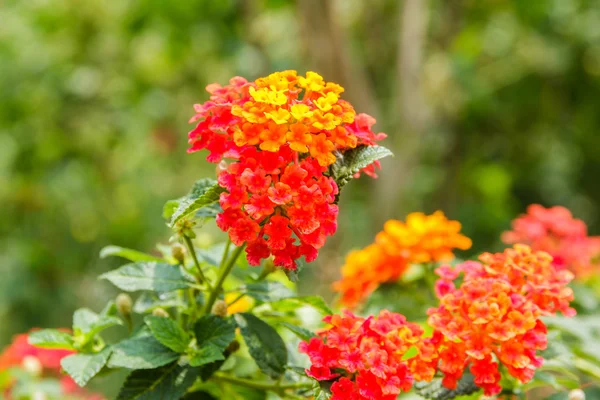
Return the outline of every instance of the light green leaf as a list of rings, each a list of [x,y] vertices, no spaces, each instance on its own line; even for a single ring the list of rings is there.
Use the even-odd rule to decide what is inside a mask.
[[[185,303],[177,297],[177,292],[169,292],[158,295],[148,292],[143,292],[137,299],[132,310],[139,314],[145,314],[150,312],[157,308],[185,307]]]
[[[326,303],[322,297],[314,295],[316,296],[308,296],[298,297],[286,299],[286,301],[290,301],[302,304],[311,306],[321,312],[325,315],[332,315],[333,312]]]
[[[99,279],[106,279],[122,290],[129,292],[133,292],[142,290],[162,292],[167,292],[190,287],[190,285],[196,283],[188,275],[183,272],[180,266],[176,266],[165,263],[149,262],[136,262],[124,266],[120,268],[101,275]]]
[[[362,145],[350,150],[346,151],[339,157],[337,157],[336,162],[330,166],[330,172],[331,176],[336,182],[340,190],[349,180],[352,180],[354,174],[376,161],[388,156],[393,156],[393,153],[388,149],[382,146],[368,146]]]
[[[77,347],[83,347],[93,339],[95,335],[103,330],[116,325],[121,325],[122,321],[117,317],[105,315],[99,315],[87,308],[82,308],[75,311],[73,318],[73,330]]]
[[[189,362],[191,366],[196,367],[205,365],[218,360],[224,360],[223,350],[211,344],[203,346],[194,353],[191,358]]]
[[[254,359],[261,370],[272,378],[276,379],[285,373],[285,368],[288,358],[287,350],[285,344],[280,336],[275,329],[254,315],[247,313],[237,313],[234,317],[239,327],[250,354]]]
[[[61,366],[73,379],[81,387],[85,386],[105,365],[111,353],[112,349],[108,347],[95,354],[74,354],[66,357],[61,360]]]
[[[154,369],[170,363],[178,359],[180,355],[162,344],[155,339],[149,331],[143,329],[135,335],[113,346],[113,353],[108,363],[109,367],[114,368],[143,369]]]
[[[295,296],[295,293],[290,289],[280,282],[272,281],[260,281],[262,282],[251,283],[245,286],[244,292],[248,295],[262,302],[270,302],[277,301]]]
[[[225,318],[214,315],[205,315],[197,321],[194,328],[197,344],[199,348],[207,346],[214,346],[223,352],[235,337],[235,324],[231,318]]]
[[[148,316],[144,319],[152,334],[160,343],[174,351],[180,353],[185,352],[190,342],[190,337],[176,322],[169,318],[154,316]]]
[[[285,322],[281,322],[280,325],[286,328],[296,335],[297,336],[304,341],[308,341],[312,338],[318,337],[317,336],[317,335],[310,331],[304,328]]]
[[[160,258],[135,250],[112,245],[110,245],[103,248],[100,252],[100,258],[106,258],[112,256],[116,256],[121,257],[133,262],[144,261],[151,261],[164,262],[164,260]]]
[[[74,350],[74,342],[72,336],[68,333],[53,329],[45,329],[36,331],[29,334],[28,339],[28,343],[37,347],[52,349],[63,349]]]
[[[173,227],[184,218],[190,214],[196,212],[202,208],[217,202],[221,193],[222,193],[226,190],[219,186],[215,180],[205,178],[196,182],[189,195],[180,201],[178,207],[171,215],[170,226]]]
[[[175,400],[181,398],[194,383],[199,375],[199,369],[195,368],[191,368],[187,366],[183,367],[174,363],[163,367],[150,370],[138,370],[131,373],[127,378],[116,400]]]

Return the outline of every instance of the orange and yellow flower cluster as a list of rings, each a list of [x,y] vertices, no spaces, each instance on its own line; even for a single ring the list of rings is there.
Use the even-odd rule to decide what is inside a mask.
[[[395,220],[390,220],[385,223],[384,230],[377,235],[374,243],[363,249],[350,252],[341,271],[342,279],[334,284],[334,289],[341,293],[341,302],[347,307],[355,307],[371,293],[382,283],[398,280],[411,263],[425,263],[443,261],[448,261],[454,257],[453,249],[467,250],[472,245],[471,240],[460,233],[461,225],[458,221],[448,220],[440,210],[431,215],[426,215],[422,213],[412,213],[407,216],[406,222]]]
[[[423,331],[419,325],[407,322],[404,316],[384,310],[376,317],[363,318],[346,311],[339,315],[328,316],[324,320],[331,327],[319,333],[319,337],[300,343],[300,351],[308,355],[312,366],[305,373],[319,381],[334,381],[331,387],[332,400],[344,400],[348,399],[359,400],[366,399],[395,400],[400,392],[410,390],[414,381],[407,361],[404,357],[405,353],[422,339]]]
[[[598,272],[600,268],[600,237],[588,237],[586,224],[581,220],[574,218],[569,210],[560,206],[545,208],[540,205],[535,204],[529,206],[526,214],[521,215],[512,222],[512,231],[505,232],[502,237],[503,241],[510,244],[519,243],[530,245],[534,250],[544,251],[552,255],[554,265],[559,269],[567,269],[573,272],[578,279],[585,279]]]
[[[501,391],[499,365],[503,364],[511,375],[523,382],[529,381],[543,361],[536,353],[547,345],[546,327],[539,317],[554,314],[559,311],[569,317],[576,313],[568,304],[573,300],[573,291],[566,286],[574,277],[568,270],[556,271],[552,264],[552,257],[544,252],[535,252],[525,245],[516,245],[498,254],[483,253],[479,258],[480,262],[469,261],[453,267],[443,265],[435,271],[440,277],[436,288],[440,301],[439,307],[430,309],[428,323],[434,330],[434,336],[420,343],[420,352],[413,372],[417,380],[430,380],[438,369],[444,374],[443,384],[452,390],[468,365],[475,378],[475,383],[484,389],[486,395],[495,395]],[[462,272],[463,276],[461,284],[455,288],[455,281]]]
[[[372,146],[386,135],[374,133],[371,129],[375,119],[365,114],[356,114],[351,105],[340,98],[343,88],[335,83],[325,82],[321,76],[311,71],[302,77],[294,71],[283,71],[249,82],[239,77],[233,78],[226,87],[215,84],[206,87],[211,96],[209,101],[195,106],[196,114],[190,122],[200,121],[189,134],[190,152],[206,149],[210,152],[207,161],[218,162],[225,158],[233,161],[219,174],[219,184],[228,191],[222,194],[220,201],[223,211],[217,218],[218,227],[227,232],[236,245],[247,244],[247,257],[250,265],[258,265],[262,259],[273,255],[275,265],[295,270],[297,259],[303,256],[309,262],[315,259],[326,238],[336,232],[338,209],[335,200],[339,190],[335,181],[328,176],[328,167],[335,162],[337,152],[361,146]],[[375,168],[380,165],[376,162],[361,171],[375,177]]]

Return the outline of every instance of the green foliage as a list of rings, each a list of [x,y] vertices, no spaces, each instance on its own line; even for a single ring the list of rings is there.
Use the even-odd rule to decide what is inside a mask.
[[[61,361],[61,366],[74,380],[81,387],[85,386],[106,364],[111,354],[112,350],[109,346],[99,352],[94,354],[74,354],[64,358]]]
[[[141,329],[137,334],[114,345],[113,348],[113,353],[109,359],[108,366],[112,368],[125,368],[134,370],[143,369],[154,369],[173,362],[181,356],[162,344],[146,329]]]
[[[181,398],[194,383],[198,376],[198,370],[190,367],[180,366],[176,363],[172,363],[161,368],[146,370],[137,370],[131,373],[127,378],[116,400],[154,400],[177,399]]]
[[[473,375],[468,372],[465,372],[462,378],[459,380],[456,388],[452,390],[445,388],[442,384],[440,378],[437,378],[432,381],[427,383],[423,382],[419,382],[415,383],[415,390],[418,394],[426,399],[439,400],[449,400],[474,393],[482,390],[477,386],[475,384]]]
[[[288,358],[287,351],[285,344],[282,339],[274,328],[252,314],[246,313],[235,314],[235,319],[241,330],[242,335],[250,353],[262,371],[273,378],[277,378],[284,374]]]
[[[154,316],[146,316],[145,322],[155,339],[156,339],[163,345],[178,353],[183,353],[187,348],[191,339],[189,335],[176,322],[169,318]]]
[[[123,324],[120,318],[110,315],[108,315],[112,307],[108,307],[106,312],[98,314],[86,308],[83,308],[75,311],[73,318],[73,331],[75,339],[76,348],[83,348],[94,339],[95,335],[104,330],[113,326],[119,325]]]
[[[166,263],[150,262],[136,262],[124,266],[116,270],[101,275],[99,279],[107,279],[120,289],[128,292],[132,292],[145,290],[147,291],[168,292],[189,287],[195,282],[178,266],[170,265]]]
[[[196,323],[194,330],[197,343],[200,348],[205,346],[210,347],[214,347],[223,351],[235,337],[235,324],[231,318],[225,318],[214,315],[206,315],[199,319]]]
[[[164,260],[160,258],[131,249],[125,248],[118,246],[111,245],[103,248],[100,252],[100,258],[105,258],[113,256],[121,257],[133,262],[144,261],[149,261],[164,262]]]
[[[280,282],[274,281],[262,281],[260,282],[252,283],[245,285],[244,291],[248,296],[252,297],[261,302],[272,302],[288,298],[294,297],[295,293],[290,289]]]
[[[357,146],[356,148],[346,151],[338,156],[335,163],[330,166],[330,172],[331,176],[336,182],[340,189],[353,178],[353,175],[374,162],[388,156],[393,156],[393,153],[388,149],[382,146]]]
[[[74,350],[74,344],[73,337],[69,334],[65,332],[52,329],[45,329],[36,331],[29,334],[28,339],[29,343],[38,347],[53,349],[65,349]]]
[[[213,179],[203,178],[195,183],[192,189],[188,195],[176,201],[179,203],[175,209],[173,201],[168,203],[164,212],[163,215],[170,220],[170,226],[175,229],[178,223],[191,214],[197,212],[201,209],[216,203],[219,199],[219,195],[226,190],[217,184]],[[170,209],[173,208],[173,212],[169,215],[168,209]]]
[[[285,322],[281,322],[280,325],[286,328],[292,332],[303,341],[308,341],[312,338],[317,337],[314,333],[302,327]]]

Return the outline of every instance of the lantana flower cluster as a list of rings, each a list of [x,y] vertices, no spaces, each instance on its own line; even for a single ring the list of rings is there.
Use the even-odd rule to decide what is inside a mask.
[[[404,359],[405,353],[419,341],[424,331],[419,325],[408,322],[404,316],[384,310],[376,317],[359,317],[346,310],[340,315],[327,316],[324,320],[330,327],[319,333],[319,337],[300,343],[300,351],[308,355],[312,365],[305,373],[319,381],[334,381],[331,386],[332,400],[343,400],[348,399],[395,400],[400,392],[410,390],[413,380],[408,361]]]
[[[519,243],[530,245],[534,250],[544,251],[552,255],[554,265],[559,269],[567,269],[573,272],[578,279],[585,279],[597,272],[600,267],[600,237],[589,237],[587,233],[587,226],[582,220],[574,218],[569,210],[561,206],[546,208],[540,205],[535,204],[529,206],[526,214],[521,215],[512,222],[512,230],[505,232],[502,236],[503,241],[510,244]]]
[[[398,280],[406,270],[411,263],[423,263],[447,261],[454,257],[453,250],[458,249],[465,250],[471,247],[471,240],[460,233],[461,225],[458,221],[448,220],[442,211],[437,211],[430,216],[419,212],[409,214],[404,222],[396,220],[390,220],[385,223],[383,231],[377,234],[375,242],[363,249],[350,252],[341,270],[342,278],[334,284],[334,289],[341,293],[341,302],[345,307],[354,308],[382,283]]]
[[[352,106],[340,98],[343,88],[335,83],[325,82],[321,76],[311,71],[301,77],[294,71],[282,71],[250,82],[240,77],[233,78],[227,86],[209,85],[210,101],[195,106],[196,114],[190,122],[199,122],[189,134],[190,152],[206,149],[210,152],[206,160],[219,163],[224,158],[231,161],[223,166],[217,182],[228,191],[221,195],[220,202],[223,211],[217,218],[218,227],[227,232],[235,245],[247,244],[247,257],[250,265],[258,265],[262,259],[273,255],[275,265],[295,270],[297,259],[304,256],[307,262],[314,260],[327,237],[336,231],[338,208],[335,203],[338,188],[335,182],[327,173],[328,167],[336,161],[336,153],[359,146],[371,146],[386,136],[374,133],[371,128],[376,120],[365,114],[356,114]],[[376,162],[362,170],[375,177]]]
[[[31,373],[45,377],[54,377],[60,380],[60,384],[63,394],[67,395],[72,398],[91,400],[102,400],[103,396],[86,392],[79,387],[72,378],[61,373],[61,360],[66,357],[75,353],[74,351],[61,349],[45,349],[36,347],[28,343],[28,334],[15,335],[13,342],[7,347],[3,351],[0,355],[0,373],[11,368],[18,368],[23,369]],[[11,385],[4,394],[0,392],[0,397],[3,395],[9,400],[13,398],[11,392]]]
[[[516,245],[499,254],[484,253],[479,258],[480,262],[470,261],[451,267],[447,265],[439,267],[436,271],[440,278],[436,285],[436,291],[440,299],[440,307],[429,309],[428,323],[434,330],[433,337],[422,341],[419,371],[414,374],[418,380],[430,380],[438,368],[444,375],[443,384],[452,390],[468,365],[474,376],[476,384],[484,389],[485,395],[495,395],[501,391],[499,365],[504,365],[509,373],[523,383],[529,381],[544,360],[535,353],[547,346],[546,327],[539,317],[554,314],[559,311],[568,316],[573,316],[576,311],[568,306],[573,299],[573,292],[567,285],[574,277],[568,270],[556,271],[552,263],[552,257],[544,252],[536,252],[526,245]],[[456,282],[462,272],[463,278],[457,288]]]

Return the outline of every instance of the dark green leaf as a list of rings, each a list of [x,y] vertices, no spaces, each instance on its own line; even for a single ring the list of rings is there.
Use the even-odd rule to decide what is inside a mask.
[[[194,328],[197,344],[199,348],[207,346],[212,346],[221,350],[223,352],[235,337],[235,324],[231,318],[225,318],[214,315],[205,315],[197,321]]]
[[[190,337],[176,322],[169,318],[154,316],[148,316],[144,319],[152,334],[160,343],[174,351],[180,353],[185,352],[190,342]]]
[[[251,283],[245,286],[245,292],[246,294],[262,302],[272,302],[292,297],[296,294],[290,289],[281,283],[274,281],[260,281],[262,282]]]
[[[92,311],[86,308],[76,310],[73,317],[73,330],[77,346],[81,347],[84,346],[92,340],[96,334],[107,328],[117,325],[121,325],[122,321],[117,317],[105,315],[99,315]]]
[[[127,378],[116,400],[173,400],[180,399],[194,383],[198,376],[199,370],[195,368],[183,367],[174,363],[163,367],[150,370],[138,370],[131,373]]]
[[[73,379],[81,387],[85,386],[105,365],[111,353],[112,349],[108,347],[98,353],[94,354],[83,354],[85,353],[74,354],[66,357],[61,360],[61,366]]]
[[[285,344],[280,336],[275,329],[252,314],[246,313],[239,313],[234,315],[236,321],[241,330],[242,335],[251,355],[254,359],[261,370],[268,375],[275,379],[279,377],[285,372],[288,356]]]
[[[456,389],[451,390],[443,386],[441,378],[437,378],[430,382],[417,382],[414,384],[415,392],[426,399],[441,400],[450,400],[462,396],[471,394],[481,390],[474,382],[474,376],[469,372],[465,372],[462,378],[459,380]]]
[[[393,153],[388,149],[382,146],[366,146],[362,145],[350,150],[346,151],[340,156],[338,156],[335,163],[330,168],[331,177],[335,180],[340,190],[351,178],[352,180],[354,174],[376,161],[388,156],[393,156]]]
[[[178,359],[180,355],[157,341],[148,330],[142,329],[136,335],[113,346],[113,353],[108,363],[109,367],[113,368],[144,369],[153,369],[170,363]]]
[[[172,265],[166,263],[148,262],[139,262],[126,265],[118,269],[111,271],[100,276],[101,279],[106,279],[122,290],[129,292],[133,292],[142,290],[162,292],[172,291],[189,287],[194,281],[187,275],[183,273],[181,267]]]
[[[68,333],[53,329],[46,329],[35,331],[29,334],[28,341],[31,345],[38,347],[52,349],[65,349],[74,350],[74,344],[72,336]]]
[[[301,339],[305,341],[309,341],[312,338],[317,337],[317,335],[310,331],[304,328],[285,322],[281,322],[280,325],[286,328],[292,332]]]
[[[116,256],[121,257],[133,262],[144,261],[151,261],[164,262],[164,260],[160,258],[135,250],[112,245],[105,247],[100,251],[100,258],[105,258],[111,256]]]
[[[194,213],[202,208],[217,202],[221,193],[223,193],[225,190],[217,184],[217,182],[211,179],[206,178],[198,181],[194,186],[190,194],[180,201],[176,210],[172,213],[170,223],[172,227],[174,226],[189,214]]]
[[[226,359],[223,354],[223,350],[211,344],[209,344],[201,347],[198,351],[194,353],[190,359],[190,365],[196,367],[201,366],[217,361]]]

